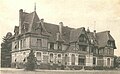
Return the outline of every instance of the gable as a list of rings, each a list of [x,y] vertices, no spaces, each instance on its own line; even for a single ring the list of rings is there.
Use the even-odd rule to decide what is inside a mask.
[[[78,39],[82,36],[80,35],[85,36],[86,40],[87,39],[87,35],[84,27],[76,29],[75,29],[71,31],[70,36],[70,42],[76,42],[80,40]]]

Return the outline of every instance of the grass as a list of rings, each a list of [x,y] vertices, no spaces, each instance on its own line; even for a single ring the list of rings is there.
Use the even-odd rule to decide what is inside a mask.
[[[101,70],[102,71],[98,70],[100,71],[96,70],[42,70],[30,71],[26,71],[22,69],[1,69],[0,72],[1,70],[1,74],[120,74],[120,71],[115,70],[117,71],[113,70],[113,71],[110,70],[107,71]]]

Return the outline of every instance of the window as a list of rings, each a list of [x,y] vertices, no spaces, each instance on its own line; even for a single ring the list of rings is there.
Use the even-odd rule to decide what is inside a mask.
[[[54,43],[50,43],[50,49],[54,49]]]
[[[85,56],[83,55],[79,55],[78,60],[78,65],[85,65]]]
[[[58,50],[62,50],[62,44],[60,43],[58,43]]]
[[[17,41],[14,43],[15,47],[13,48],[18,49],[19,47],[19,41]]]
[[[26,60],[26,58],[24,58],[23,61],[24,63]]]
[[[65,65],[67,65],[68,57],[66,53],[65,56]]]
[[[96,58],[94,56],[93,61],[93,65],[96,65]]]
[[[51,52],[50,57],[50,63],[53,63],[53,54]]]
[[[25,49],[26,45],[26,39],[23,39],[23,46]]]
[[[79,38],[79,42],[87,42],[86,37],[82,34]]]
[[[82,51],[86,51],[86,46],[79,45],[79,50]]]
[[[22,42],[24,41],[20,40],[20,48],[24,47],[23,46],[23,43]]]
[[[26,21],[26,23],[24,23],[24,32],[27,32],[28,30],[29,25]]]
[[[37,52],[36,54],[37,58],[37,60],[41,60],[41,52]]]
[[[23,55],[26,55],[26,52],[23,52]]]
[[[73,53],[71,56],[71,61],[72,65],[75,65],[75,55]]]
[[[103,54],[103,49],[99,49],[99,54]]]
[[[58,54],[58,58],[61,58],[61,54]]]
[[[114,47],[114,41],[108,41],[108,46],[113,47]]]
[[[110,58],[107,58],[107,66],[110,66]]]
[[[15,63],[17,60],[18,59],[15,59]]]
[[[41,39],[37,39],[37,45],[38,49],[41,49],[42,48],[42,44]]]
[[[58,54],[58,62],[60,65],[61,61],[61,54]]]

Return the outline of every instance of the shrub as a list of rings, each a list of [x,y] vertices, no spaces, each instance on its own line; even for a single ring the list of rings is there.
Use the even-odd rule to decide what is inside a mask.
[[[31,50],[28,57],[27,58],[27,62],[25,66],[25,70],[30,70],[31,71],[35,70],[36,64],[36,60],[33,50]]]
[[[87,70],[93,70],[93,67],[91,66],[85,66],[84,69]]]

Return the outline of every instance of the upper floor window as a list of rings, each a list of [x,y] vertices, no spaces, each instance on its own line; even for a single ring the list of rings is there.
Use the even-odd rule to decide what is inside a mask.
[[[20,48],[24,47],[23,46],[23,40],[20,40]]]
[[[79,38],[79,42],[87,42],[87,40],[85,36],[85,35],[82,34]]]
[[[50,43],[50,49],[54,49],[54,43]]]
[[[26,47],[26,39],[23,39],[23,47]]]
[[[40,48],[42,47],[42,44],[41,39],[37,39],[37,47]]]
[[[62,50],[62,44],[60,43],[58,43],[58,50]]]
[[[109,46],[113,47],[114,45],[114,41],[108,41],[108,46]]]
[[[82,51],[86,51],[86,46],[79,45],[79,50]]]

